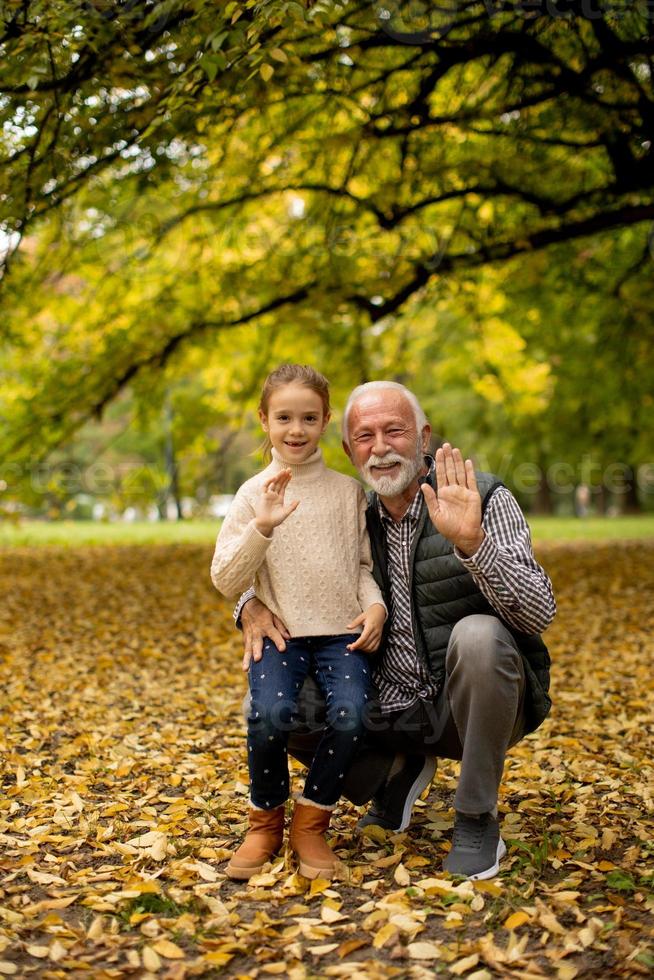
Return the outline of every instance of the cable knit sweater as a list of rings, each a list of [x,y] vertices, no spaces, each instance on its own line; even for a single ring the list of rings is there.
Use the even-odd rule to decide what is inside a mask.
[[[365,518],[367,503],[363,488],[356,480],[326,467],[319,447],[304,463],[288,464],[273,448],[271,465],[241,486],[220,529],[211,566],[211,578],[215,587],[228,598],[234,598],[254,584],[258,598],[286,624],[291,636],[339,635],[348,632],[346,626],[374,603],[385,605],[379,589],[372,576],[372,560]],[[300,506],[266,538],[254,525],[255,507],[265,481],[286,467],[291,468],[292,476],[286,491],[286,500],[300,500]]]

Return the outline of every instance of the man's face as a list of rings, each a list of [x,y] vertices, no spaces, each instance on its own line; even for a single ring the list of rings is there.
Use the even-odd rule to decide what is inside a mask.
[[[344,449],[364,480],[380,495],[389,497],[401,494],[408,488],[424,467],[423,453],[428,447],[430,428],[427,424],[421,432],[417,431],[415,415],[412,406],[401,392],[390,389],[366,393],[355,402],[350,411],[348,425],[349,446],[344,443]]]

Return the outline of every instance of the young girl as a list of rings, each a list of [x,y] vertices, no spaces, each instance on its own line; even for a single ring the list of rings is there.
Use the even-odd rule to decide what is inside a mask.
[[[328,381],[307,365],[284,364],[267,376],[262,393],[258,413],[272,454],[271,464],[239,489],[218,535],[211,570],[213,585],[230,599],[254,584],[257,596],[284,622],[291,637],[281,654],[270,640],[264,644],[263,657],[248,668],[251,697],[247,736],[250,783],[249,831],[227,867],[228,876],[247,880],[282,847],[285,804],[289,794],[287,739],[294,722],[297,698],[307,673],[313,672],[326,701],[326,726],[305,781],[304,793],[296,802],[290,828],[290,845],[299,858],[299,872],[310,878],[332,876],[337,861],[324,838],[332,812],[341,794],[343,780],[363,733],[363,713],[371,685],[368,654],[378,647],[387,610],[371,572],[372,564],[365,520],[366,497],[358,481],[327,468],[318,444],[330,418]],[[285,501],[289,481],[294,500]],[[352,636],[363,627],[364,637]]]

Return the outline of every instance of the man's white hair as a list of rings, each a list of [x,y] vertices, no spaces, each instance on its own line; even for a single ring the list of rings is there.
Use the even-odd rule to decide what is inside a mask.
[[[342,421],[342,437],[345,444],[349,446],[348,429],[348,420],[351,409],[357,400],[367,394],[378,391],[391,390],[399,392],[407,399],[413,410],[418,434],[420,434],[423,428],[427,423],[427,418],[415,394],[400,383],[391,381],[371,381],[358,386],[351,392],[344,409]]]

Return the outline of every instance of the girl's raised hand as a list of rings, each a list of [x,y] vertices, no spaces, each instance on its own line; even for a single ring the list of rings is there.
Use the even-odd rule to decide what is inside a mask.
[[[271,535],[273,529],[279,525],[300,505],[298,500],[285,504],[284,499],[287,486],[291,478],[291,469],[284,469],[264,483],[261,495],[255,508],[255,525],[258,531],[267,537]]]

